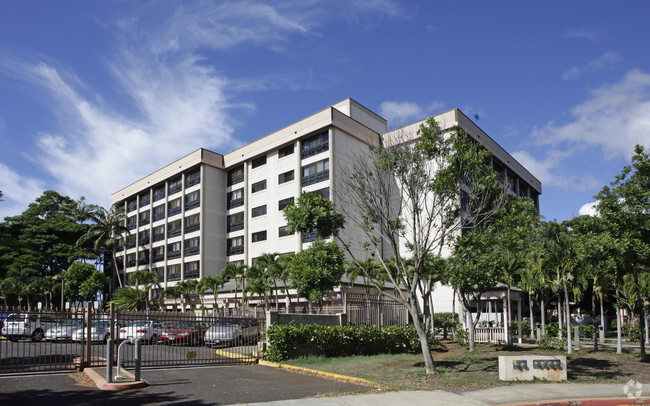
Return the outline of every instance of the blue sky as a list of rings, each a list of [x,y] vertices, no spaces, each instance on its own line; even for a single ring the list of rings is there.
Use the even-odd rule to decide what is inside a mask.
[[[634,144],[650,145],[650,23],[650,1],[558,1],[334,1],[303,0],[291,1],[0,1],[0,189],[6,194],[0,205],[0,218],[22,212],[43,190],[54,189],[75,198],[84,196],[91,202],[108,206],[110,194],[201,146],[223,154],[350,96],[388,119],[391,128],[459,107],[490,135],[542,181],[541,212],[546,219],[566,220],[583,212],[598,191],[628,164]]]

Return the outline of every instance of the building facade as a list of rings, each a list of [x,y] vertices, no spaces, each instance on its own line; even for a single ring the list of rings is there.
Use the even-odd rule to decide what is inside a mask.
[[[354,159],[370,146],[376,146],[398,132],[416,135],[421,121],[388,133],[386,120],[353,100],[346,99],[282,129],[224,155],[202,149],[195,151],[113,194],[112,203],[122,204],[127,214],[126,226],[131,230],[117,256],[119,269],[125,272],[125,278],[138,269],[150,269],[157,272],[162,286],[171,286],[179,281],[218,274],[227,263],[251,264],[255,258],[265,253],[285,253],[302,251],[317,237],[313,234],[295,234],[288,232],[283,212],[284,206],[306,192],[318,193],[337,203],[337,183],[347,176],[342,163]],[[455,109],[435,117],[443,129],[458,126],[493,153],[493,168],[511,179],[512,192],[529,197],[538,205],[541,183],[459,110]],[[356,238],[355,229],[345,228],[341,238]],[[392,255],[387,249],[385,257]]]

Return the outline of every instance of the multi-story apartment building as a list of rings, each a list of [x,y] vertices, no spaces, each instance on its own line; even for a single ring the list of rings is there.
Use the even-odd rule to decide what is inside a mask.
[[[347,175],[343,163],[358,156],[361,151],[380,144],[382,137],[391,137],[395,133],[387,131],[386,120],[351,99],[346,99],[295,123],[224,155],[201,149],[195,151],[113,194],[111,202],[123,204],[127,214],[127,225],[131,232],[118,256],[119,268],[128,274],[138,269],[152,269],[158,273],[163,286],[169,286],[181,280],[199,278],[220,273],[227,262],[251,264],[256,257],[269,252],[285,253],[301,251],[317,236],[310,234],[299,235],[288,232],[283,214],[284,206],[304,192],[319,193],[337,203],[337,184]],[[542,184],[459,110],[455,109],[435,117],[445,129],[457,124],[493,153],[493,168],[511,179],[512,192],[531,197],[537,205]],[[416,134],[420,123],[415,123],[398,131]],[[355,238],[355,231],[349,228],[344,231],[343,238]]]

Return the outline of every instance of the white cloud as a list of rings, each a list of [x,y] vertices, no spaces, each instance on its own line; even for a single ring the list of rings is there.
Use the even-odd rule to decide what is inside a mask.
[[[582,191],[588,190],[599,185],[598,181],[591,174],[572,174],[560,167],[561,163],[573,153],[570,151],[551,150],[546,152],[546,156],[540,160],[529,153],[525,151],[516,151],[511,155],[527,169],[546,187],[559,187],[565,189],[581,190]]]
[[[621,157],[629,159],[635,144],[650,145],[650,75],[637,69],[628,72],[620,82],[609,85],[605,85],[591,91],[590,98],[570,111],[571,120],[565,124],[559,125],[552,121],[543,127],[534,129],[532,133],[533,138],[541,145],[548,145],[565,150],[582,151],[592,148],[598,148],[606,159]]]
[[[616,52],[608,51],[600,57],[587,63],[583,66],[574,66],[563,73],[562,78],[565,80],[575,80],[580,78],[582,74],[601,71],[610,69],[618,63],[622,59]]]
[[[579,214],[582,215],[597,216],[598,212],[597,207],[599,203],[599,201],[595,201],[583,205],[579,210]]]
[[[8,166],[0,162],[0,179],[2,179],[2,184],[1,189],[3,193],[2,202],[0,202],[0,222],[7,216],[17,215],[27,209],[28,204],[34,201],[45,189],[45,183],[39,180],[23,176],[8,167]]]
[[[379,110],[379,114],[387,120],[390,126],[397,126],[407,124],[414,121],[423,119],[432,114],[443,107],[444,103],[435,101],[426,106],[422,106],[413,102],[403,102],[385,101],[380,104]]]
[[[594,31],[589,31],[589,30],[573,28],[566,31],[564,35],[565,38],[586,39],[590,41],[595,41],[599,35]]]

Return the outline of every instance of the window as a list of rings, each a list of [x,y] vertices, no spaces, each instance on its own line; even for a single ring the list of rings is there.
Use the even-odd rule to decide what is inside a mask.
[[[134,253],[130,254],[127,254],[126,259],[126,266],[128,267],[132,267],[136,266],[136,254]]]
[[[238,236],[240,237],[231,238],[227,240],[227,255],[232,255],[243,254],[244,252],[243,241],[244,243],[244,237],[242,236]]]
[[[127,222],[126,225],[129,230],[132,230],[136,228],[137,224],[137,220],[135,215],[134,215],[127,218]]]
[[[138,265],[148,265],[149,263],[150,251],[148,250],[138,251]]]
[[[142,226],[146,225],[150,223],[150,212],[148,209],[147,211],[141,212],[139,214],[139,225]]]
[[[244,203],[243,191],[244,189],[243,188],[235,191],[229,192],[227,195],[227,209],[230,209],[242,206]]]
[[[165,218],[165,205],[163,204],[153,208],[153,221],[156,221],[161,220]]]
[[[184,253],[186,256],[199,254],[200,248],[200,241],[199,237],[194,237],[196,238],[191,238],[184,241]]]
[[[292,170],[278,175],[278,183],[281,184],[294,180],[294,171]]]
[[[259,206],[252,209],[252,213],[251,217],[256,217],[264,215],[267,213],[267,209],[266,205],[262,205],[264,206]]]
[[[255,232],[257,233],[252,233],[252,243],[264,241],[267,239],[267,231],[265,230],[266,231]]]
[[[189,210],[200,206],[200,191],[198,190],[191,193],[190,193],[185,196],[185,210]]]
[[[310,231],[312,232],[303,233],[302,236],[302,241],[303,243],[315,241],[316,240],[318,236],[318,232],[316,231]]]
[[[156,267],[152,268],[152,271],[157,274],[158,278],[159,283],[160,282],[164,281],[164,268],[162,267]]]
[[[153,230],[153,238],[152,238],[154,242],[164,240],[165,236],[165,229],[164,225],[159,225],[161,226],[154,227]]]
[[[279,228],[279,237],[283,237],[287,236],[294,235],[294,233],[289,231],[287,226],[282,226],[280,227]]]
[[[302,167],[302,186],[305,186],[313,184],[330,179],[329,178],[329,159],[324,160],[308,165]]]
[[[254,169],[264,165],[266,165],[267,159],[266,155],[263,156],[259,157],[258,157],[252,160],[251,165],[252,163],[252,169]]]
[[[228,171],[227,178],[227,186],[231,186],[238,183],[243,182],[244,178],[244,169],[243,165]]]
[[[145,230],[138,233],[138,245],[140,245],[140,246],[148,244],[150,241],[150,237],[149,239],[150,234],[149,230]]]
[[[186,279],[190,279],[199,278],[200,274],[200,272],[199,261],[192,261],[194,262],[184,263],[183,278]]]
[[[147,192],[143,193],[139,196],[139,206],[142,207],[143,207],[149,204],[150,202],[150,194],[148,190]]]
[[[165,185],[159,185],[154,188],[153,194],[153,198],[154,202],[163,199],[165,196]]]
[[[171,243],[167,245],[167,259],[172,259],[179,258],[181,255],[181,242],[179,241],[177,242]]]
[[[182,179],[179,175],[179,177],[173,179],[169,181],[168,188],[168,194],[171,195],[178,192],[182,190]]]
[[[321,189],[310,192],[313,194],[318,195],[328,200],[330,200],[330,191],[328,187]]]
[[[253,183],[251,187],[252,193],[255,193],[263,190],[266,189],[267,185],[267,181],[265,180],[254,183]]]
[[[303,159],[320,153],[328,150],[329,146],[329,137],[328,132],[323,132],[323,133],[307,138],[302,141],[302,149],[301,156]]]
[[[189,172],[185,175],[185,187],[187,188],[200,183],[200,168],[197,168],[196,170]]]
[[[129,212],[133,211],[137,209],[137,201],[134,197],[134,199],[127,201],[127,212]]]
[[[181,278],[181,271],[180,264],[174,264],[176,265],[171,265],[167,266],[167,281],[179,281]]]
[[[200,214],[198,213],[193,215],[192,215],[185,218],[185,233],[187,233],[201,229],[200,228]]]
[[[168,223],[167,230],[168,237],[172,237],[177,236],[181,234],[181,219]]]
[[[294,201],[294,197],[290,197],[290,198],[283,199],[278,202],[278,210],[282,211],[288,204]]]
[[[164,253],[165,249],[164,245],[159,247],[155,247],[152,249],[153,253],[152,254],[152,258],[153,262],[163,261],[164,259]]]
[[[168,202],[168,216],[172,216],[181,212],[182,210],[181,203],[181,199],[180,197],[175,199]]]
[[[243,212],[239,212],[232,215],[227,216],[227,232],[231,232],[241,230],[244,228],[244,214]]]
[[[136,244],[136,235],[132,234],[131,235],[127,235],[126,240],[126,247],[127,249],[134,248]]]
[[[288,145],[279,149],[278,152],[278,158],[282,158],[286,156],[290,155],[294,153],[294,144],[289,144],[291,145]]]

